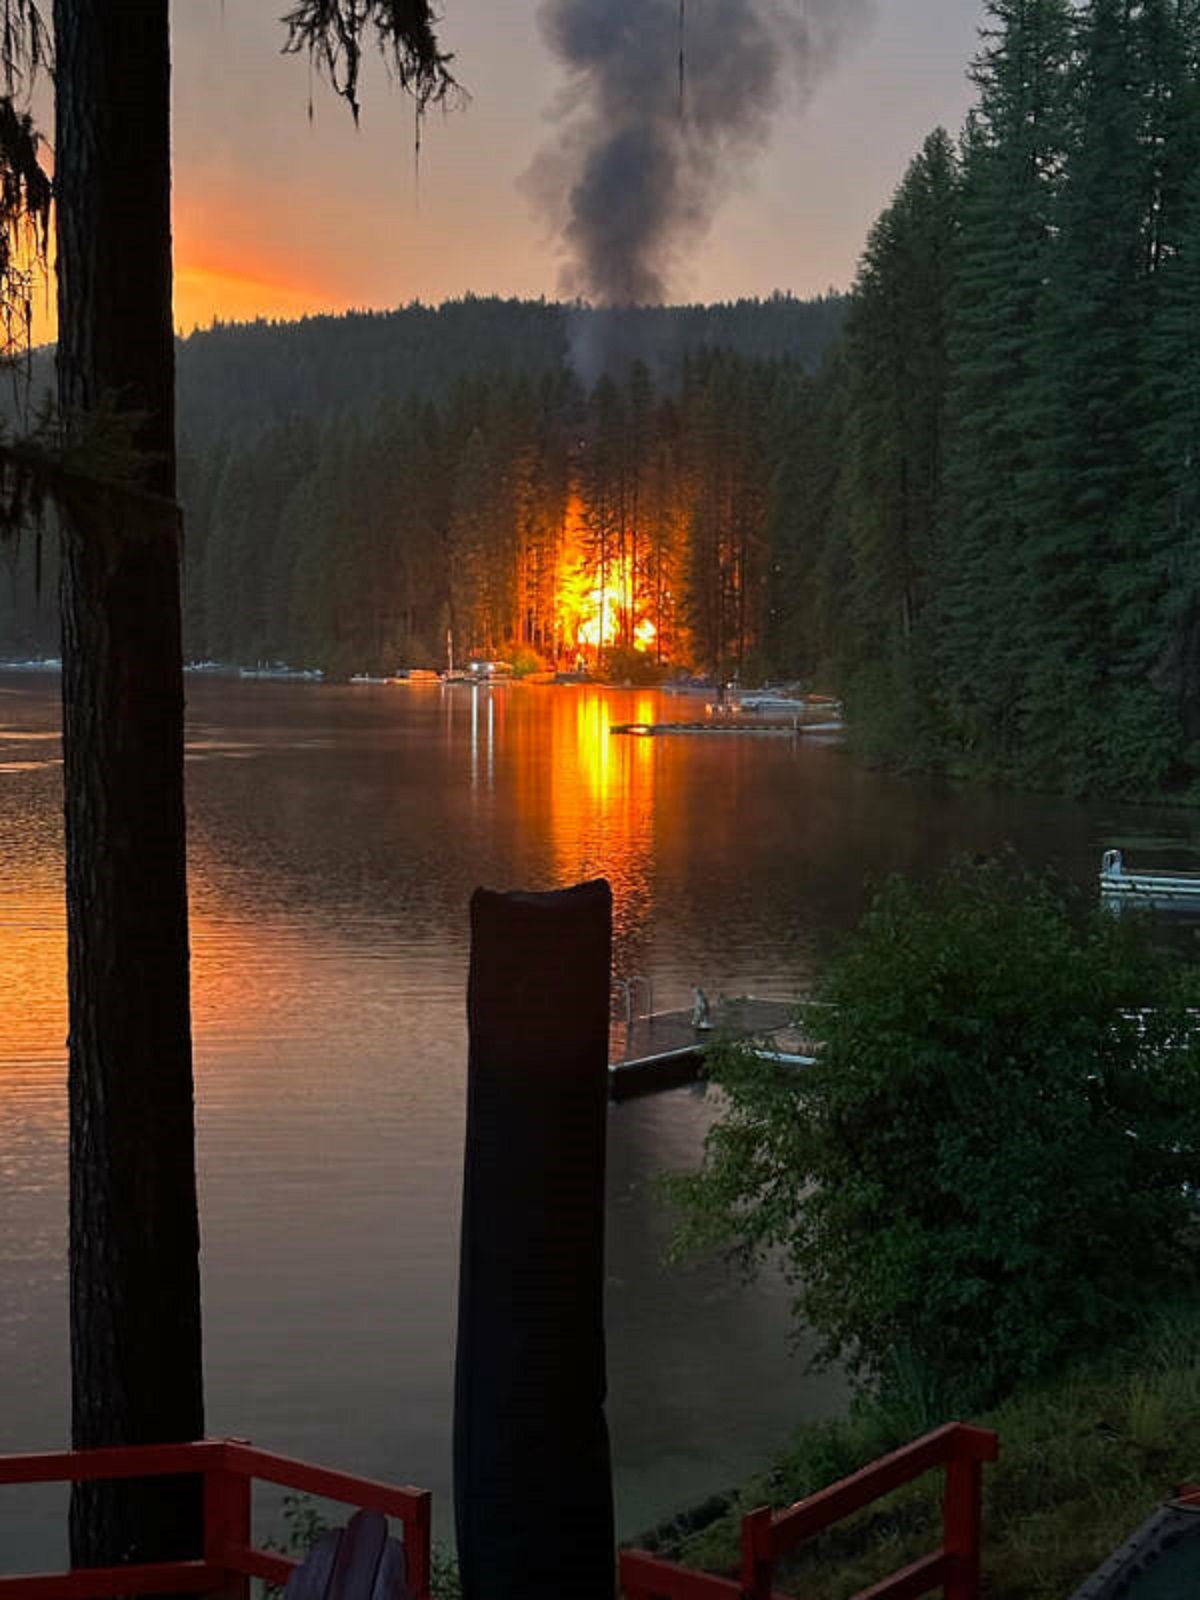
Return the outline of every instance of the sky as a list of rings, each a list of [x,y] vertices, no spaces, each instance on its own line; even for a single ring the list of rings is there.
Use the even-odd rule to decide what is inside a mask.
[[[443,300],[469,293],[555,298],[563,291],[564,246],[530,196],[527,174],[539,153],[563,142],[562,113],[579,94],[545,40],[538,0],[443,0],[440,36],[471,99],[465,109],[427,117],[417,180],[413,170],[413,108],[373,59],[363,78],[361,127],[324,83],[310,84],[306,59],[281,55],[283,0],[173,0],[176,323],[185,332],[216,319],[230,321]],[[742,157],[710,221],[673,265],[670,299],[709,301],[790,291],[802,297],[850,285],[865,237],[927,133],[940,124],[957,133],[972,96],[965,69],[977,46],[984,0],[862,0],[863,18],[847,31],[804,104],[794,95],[773,117],[764,148]],[[718,0],[689,0],[694,16]]]

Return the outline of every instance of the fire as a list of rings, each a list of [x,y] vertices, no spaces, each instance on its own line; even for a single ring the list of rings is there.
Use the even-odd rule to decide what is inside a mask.
[[[565,645],[569,648],[598,650],[616,645],[630,632],[635,648],[645,651],[653,648],[656,632],[653,622],[645,617],[636,620],[629,631],[626,627],[631,588],[626,570],[627,561],[613,571],[608,581],[602,585],[590,578],[580,565],[565,576],[558,595],[559,624]]]
[[[647,651],[653,648],[657,634],[655,624],[643,614],[637,598],[632,563],[628,555],[610,560],[601,576],[583,551],[580,530],[582,509],[576,500],[568,517],[568,554],[561,571],[556,599],[558,632],[565,652],[601,651],[630,639],[636,649]]]

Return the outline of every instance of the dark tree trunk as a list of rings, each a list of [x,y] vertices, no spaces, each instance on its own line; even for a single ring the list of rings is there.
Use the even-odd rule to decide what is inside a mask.
[[[178,526],[173,511],[175,480],[171,278],[168,0],[55,0],[60,406],[68,420],[107,402],[135,414],[141,492],[94,494],[67,516],[62,587],[64,739],[69,973],[70,1225],[73,1442],[78,1447],[182,1440],[203,1434],[197,1221],[188,978]],[[78,1488],[71,1504],[71,1551],[77,1566],[199,1553],[201,1507],[198,1479]]]

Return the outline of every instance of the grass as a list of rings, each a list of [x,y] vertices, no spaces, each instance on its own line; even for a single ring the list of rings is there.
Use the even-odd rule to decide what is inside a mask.
[[[987,1600],[1064,1600],[1178,1484],[1200,1478],[1200,1304],[1199,1300],[1156,1315],[1129,1344],[1098,1357],[1077,1361],[1054,1378],[1020,1392],[992,1411],[972,1419],[1000,1433],[1000,1461],[984,1470],[984,1569]],[[846,1420],[805,1427],[771,1470],[746,1484],[723,1517],[658,1553],[720,1573],[736,1570],[740,1516],[756,1504],[786,1505],[834,1481],[925,1430],[930,1421],[912,1401],[899,1405],[863,1404]],[[931,1474],[808,1544],[777,1571],[776,1588],[814,1600],[842,1600],[932,1549],[941,1541],[941,1474]]]

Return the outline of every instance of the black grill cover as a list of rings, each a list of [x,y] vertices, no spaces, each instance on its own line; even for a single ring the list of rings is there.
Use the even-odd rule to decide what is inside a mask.
[[[472,944],[468,1002],[470,1032],[455,1407],[455,1503],[459,1560],[465,1600],[610,1600],[615,1592],[614,1532],[609,1445],[604,1409],[606,1382],[603,1307],[604,1188],[612,903],[608,883],[601,879],[551,894],[475,892],[471,904]]]

